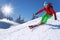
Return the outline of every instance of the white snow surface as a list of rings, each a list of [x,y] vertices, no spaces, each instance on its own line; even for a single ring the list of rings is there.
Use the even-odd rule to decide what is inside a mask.
[[[0,29],[0,40],[60,40],[60,29],[56,28],[58,29],[53,29],[51,28],[55,26],[45,25],[41,25],[35,28],[34,30],[28,28],[30,27],[27,26],[32,25],[34,25],[39,23],[41,19],[42,18],[38,18],[27,22],[26,23],[14,26],[11,27],[7,29]],[[59,20],[60,16],[60,12],[57,12],[57,16],[58,20],[54,20],[54,17],[53,17],[47,21],[47,24],[58,25],[60,25],[60,18]]]
[[[4,22],[9,23],[16,25],[20,24],[9,20],[5,18],[2,19],[0,19],[0,22]]]

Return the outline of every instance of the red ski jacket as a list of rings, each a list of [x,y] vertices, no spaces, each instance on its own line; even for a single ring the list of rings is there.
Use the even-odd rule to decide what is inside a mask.
[[[37,12],[37,14],[41,13],[42,11],[46,11],[46,13],[50,15],[54,15],[56,18],[56,13],[50,5],[49,3],[45,9],[45,7]]]

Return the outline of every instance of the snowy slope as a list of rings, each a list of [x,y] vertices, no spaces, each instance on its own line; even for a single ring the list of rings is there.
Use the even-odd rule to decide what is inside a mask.
[[[57,14],[58,18],[57,16],[58,20],[54,20],[53,16],[52,18],[48,20],[47,24],[38,26],[37,28],[36,26],[36,30],[35,28],[33,31],[27,27],[30,25],[34,25],[38,23],[39,23],[41,18],[38,18],[36,19],[23,24],[18,25],[10,27],[9,29],[0,29],[0,40],[60,40],[60,18],[59,20],[60,16],[59,17],[60,13],[60,12],[57,12]],[[48,24],[50,25],[47,25]]]

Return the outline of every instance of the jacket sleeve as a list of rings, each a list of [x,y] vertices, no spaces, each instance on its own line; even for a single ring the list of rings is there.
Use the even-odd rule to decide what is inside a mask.
[[[36,13],[37,14],[38,14],[44,11],[46,9],[44,8],[43,8]]]
[[[56,16],[56,12],[52,9],[54,8],[50,8],[50,9],[54,15],[55,18],[58,18]]]

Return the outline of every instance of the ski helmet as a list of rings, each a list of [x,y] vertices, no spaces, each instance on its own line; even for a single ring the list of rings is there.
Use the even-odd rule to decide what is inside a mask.
[[[49,4],[46,2],[44,2],[44,6],[47,6]]]

